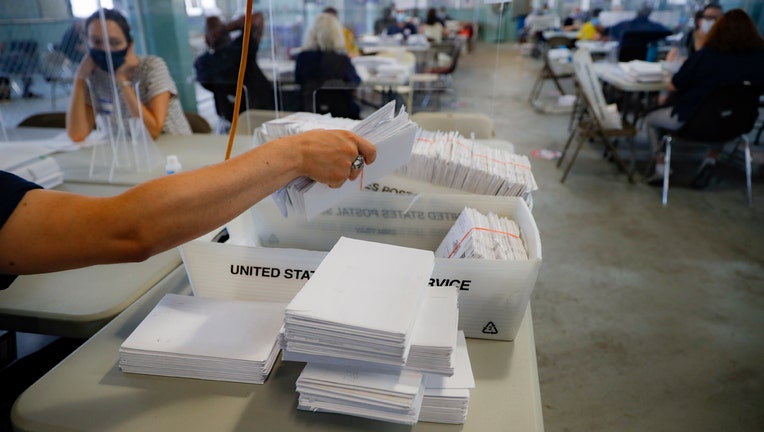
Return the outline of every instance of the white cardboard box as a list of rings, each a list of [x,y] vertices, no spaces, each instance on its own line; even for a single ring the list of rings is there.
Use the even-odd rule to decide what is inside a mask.
[[[529,261],[513,261],[437,258],[430,285],[459,287],[459,326],[467,337],[503,340],[512,340],[517,333],[536,281],[542,258],[539,232],[530,210],[522,198],[473,195],[452,195],[430,194],[411,195],[362,193],[348,199],[311,221],[295,218],[284,219],[270,198],[264,200],[250,210],[252,226],[256,227],[255,247],[195,241],[181,247],[182,255],[195,295],[218,298],[288,302],[299,291],[326,254],[341,236],[430,250],[436,249],[464,207],[468,206],[485,213],[491,211],[515,220],[520,226],[529,256]],[[364,275],[363,267],[347,275],[362,283]]]

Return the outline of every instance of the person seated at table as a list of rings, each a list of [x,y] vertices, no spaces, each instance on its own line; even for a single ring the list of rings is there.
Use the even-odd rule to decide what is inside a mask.
[[[666,32],[671,33],[671,31],[661,24],[650,20],[649,17],[652,12],[652,8],[646,4],[641,7],[637,12],[635,17],[631,20],[623,21],[607,28],[605,32],[608,40],[616,41],[620,41],[623,34],[628,31],[655,32]]]
[[[382,10],[382,16],[374,22],[374,33],[378,35],[384,33],[388,27],[396,24],[396,19],[393,8],[387,7]]]
[[[559,16],[551,11],[548,4],[544,3],[542,7],[530,15],[525,20],[521,36],[535,44],[531,53],[532,57],[537,58],[541,56],[543,51],[543,46],[547,41],[544,35],[544,31],[552,30],[560,28],[560,20]]]
[[[602,35],[605,29],[600,22],[599,16],[602,11],[603,10],[599,8],[595,8],[592,12],[592,18],[582,26],[579,32],[578,36],[578,40],[591,41],[597,41],[602,39]]]
[[[452,20],[450,16],[447,12],[447,10],[445,6],[441,6],[437,13],[437,17],[440,23],[444,26],[446,26],[446,22]]]
[[[94,130],[96,114],[103,114],[115,119],[117,113],[113,99],[114,91],[112,79],[109,72],[109,62],[113,66],[115,82],[118,90],[120,110],[124,119],[142,117],[144,126],[153,139],[162,133],[191,135],[192,131],[179,101],[177,88],[163,59],[156,56],[137,56],[134,51],[134,44],[127,19],[119,12],[112,9],[103,9],[106,31],[104,35],[99,10],[85,20],[88,43],[88,53],[83,59],[76,71],[69,108],[66,117],[66,127],[69,137],[76,142],[83,141]],[[90,87],[85,83],[89,79]]]
[[[345,49],[347,54],[351,57],[355,57],[360,55],[360,51],[356,41],[355,35],[352,29],[347,26],[343,26],[343,35],[345,39]],[[326,7],[323,11],[324,13],[328,13],[339,19],[338,12],[334,7]]]
[[[206,89],[213,93],[217,114],[230,122],[233,118],[237,81],[242,49],[243,50],[245,17],[240,17],[225,24],[218,16],[211,16],[205,20],[205,41],[209,50],[197,58],[194,63],[197,81]],[[252,13],[249,47],[243,85],[247,87],[240,105],[239,113],[248,109],[274,109],[275,105],[272,86],[259,67],[256,60],[259,45],[264,27],[264,18],[262,13]],[[231,41],[229,33],[236,30],[241,30],[241,34]]]
[[[694,30],[688,31],[680,41],[676,45],[672,46],[666,58],[667,62],[682,61],[695,52],[702,48],[706,36],[716,20],[720,18],[723,14],[723,10],[721,6],[717,4],[709,4],[695,14],[694,21]]]
[[[653,152],[657,155],[655,174],[647,181],[651,184],[658,185],[663,184],[664,156],[660,147],[660,136],[666,131],[676,131],[691,117],[695,109],[714,88],[721,83],[750,81],[756,83],[764,83],[764,40],[759,33],[753,20],[741,9],[734,9],[724,14],[712,27],[706,36],[703,48],[691,55],[673,77],[670,84],[671,90],[676,92],[675,104],[652,111],[646,117],[647,132]],[[714,172],[719,148],[710,151],[698,170],[691,184],[698,188],[706,187]]]
[[[332,116],[356,119],[360,119],[360,108],[354,99],[354,88],[361,84],[361,79],[357,73],[349,57],[345,52],[345,42],[342,31],[342,26],[338,19],[329,13],[321,13],[316,18],[315,22],[306,34],[301,50],[297,57],[295,67],[295,80],[300,86],[303,99],[303,111],[313,112],[315,96],[316,113],[331,113]],[[328,90],[332,86],[340,88]]]
[[[142,261],[154,255],[199,237],[223,225],[294,179],[305,176],[334,188],[358,177],[363,170],[352,167],[359,155],[367,165],[372,163],[377,155],[373,144],[349,131],[341,130],[316,130],[270,141],[243,154],[220,163],[195,170],[162,176],[133,187],[120,195],[109,197],[94,197],[47,189],[4,171],[0,171],[0,289],[6,289],[18,275],[52,272],[101,264]]]
[[[410,17],[402,10],[397,11],[395,16],[396,22],[388,26],[385,31],[388,36],[399,34],[403,35],[404,39],[408,38],[408,36],[418,33],[417,27],[412,23]]]
[[[421,33],[431,42],[440,43],[447,34],[445,27],[438,18],[436,9],[433,8],[428,9],[426,20],[424,24],[420,26]]]
[[[562,30],[567,32],[572,31],[580,30],[583,24],[583,13],[580,7],[575,7],[569,16],[564,19],[562,25]]]

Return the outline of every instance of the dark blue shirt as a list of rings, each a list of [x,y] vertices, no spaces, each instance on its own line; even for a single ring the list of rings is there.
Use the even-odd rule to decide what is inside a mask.
[[[609,40],[618,40],[618,42],[625,31],[644,31],[665,32],[672,33],[666,27],[656,22],[651,21],[646,17],[641,17],[639,16],[629,21],[623,21],[615,25],[608,28],[606,33],[607,33]]]
[[[42,188],[41,186],[4,171],[0,171],[0,230],[14,211],[27,192],[30,190]],[[10,275],[0,274],[0,289],[5,289],[12,283],[16,276]]]
[[[329,92],[316,98],[324,97],[328,99],[322,104],[317,101],[317,105],[325,105],[329,108],[318,111],[322,113],[330,112],[332,116],[358,119],[360,109],[353,101],[352,90],[348,87],[355,87],[361,83],[361,79],[357,73],[349,57],[345,54],[333,52],[311,51],[303,51],[298,54],[295,66],[295,81],[300,85],[303,98],[303,109],[308,112],[312,112],[314,91],[334,85],[343,89]]]
[[[406,37],[410,35],[418,33],[417,28],[414,24],[406,22],[403,27],[399,27],[397,23],[389,25],[386,30],[386,35],[392,35],[396,34],[401,33]]]
[[[204,53],[195,60],[194,65],[197,81],[206,89],[213,93],[217,114],[231,121],[234,115],[234,104],[229,97],[236,94],[239,67],[243,45],[243,34],[233,41],[213,52]],[[259,41],[253,38],[250,42],[244,79],[243,83],[246,87],[247,104],[243,98],[239,111],[241,112],[247,109],[275,109],[273,87],[256,62]]]
[[[696,106],[720,83],[749,81],[755,83],[764,83],[764,50],[745,53],[736,53],[720,52],[711,48],[704,48],[692,54],[673,77],[672,82],[677,89],[678,95],[677,103],[672,113],[678,116],[679,121],[686,121],[692,114]]]

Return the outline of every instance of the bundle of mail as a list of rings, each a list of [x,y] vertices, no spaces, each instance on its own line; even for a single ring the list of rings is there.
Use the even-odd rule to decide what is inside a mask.
[[[275,303],[226,300],[167,294],[123,343],[119,350],[119,366],[124,372],[213,380],[261,384],[266,380],[279,353],[278,335],[282,322],[285,303]]]
[[[472,208],[464,208],[452,227],[435,252],[436,256],[442,258],[468,258],[506,260],[528,260],[528,256],[519,226],[516,222],[505,217],[501,217],[492,212],[485,215]]]
[[[466,138],[455,132],[435,132],[419,130],[413,147],[410,161],[397,171],[401,175],[439,185],[484,195],[511,196],[521,196],[538,189],[528,158],[508,151],[487,146]]]
[[[351,130],[376,145],[376,162],[363,168],[360,176],[353,181],[348,180],[340,188],[331,188],[306,177],[302,177],[294,180],[272,195],[285,218],[291,213],[303,215],[310,219],[320,214],[349,195],[363,190],[364,184],[378,180],[406,163],[409,159],[417,127],[410,121],[406,112],[402,109],[395,116],[395,102],[390,102],[365,119],[355,124]],[[289,128],[288,123],[281,121],[283,128],[279,133]],[[273,125],[268,125],[270,131]]]
[[[419,420],[427,389],[427,376],[471,376],[468,362],[459,362],[457,350],[458,296],[456,289],[427,286],[434,266],[434,254],[428,251],[352,239],[342,237],[327,255],[311,278],[286,308],[281,336],[282,361],[304,361],[308,363],[297,382],[297,390],[300,394],[298,408],[311,411],[325,411],[412,425]],[[463,422],[466,415],[466,404],[455,403],[448,391],[441,392],[434,386],[450,384],[433,377],[433,388],[428,421]],[[455,384],[470,388],[463,379]],[[456,399],[464,402],[463,394]]]
[[[526,156],[515,154],[511,151],[490,147],[467,138],[456,132],[434,132],[418,129],[410,153],[410,159],[395,172],[403,176],[430,183],[484,195],[511,196],[522,196],[538,189],[529,160]],[[359,124],[378,121],[371,118],[360,121],[309,113],[296,113],[282,118],[264,123],[258,132],[260,142],[315,129],[344,129],[358,132]],[[392,102],[373,114],[389,116],[393,109]],[[288,199],[285,192],[279,192],[277,201]],[[294,185],[292,189],[299,190],[310,185],[309,181],[304,186]],[[394,130],[395,125],[387,124],[384,131]],[[371,182],[367,171],[366,184]],[[366,136],[364,137],[377,144],[379,143]],[[381,163],[378,155],[376,164]],[[391,164],[386,163],[386,170]]]
[[[633,61],[619,63],[619,67],[632,79],[639,82],[658,82],[664,80],[664,73],[661,63],[649,62],[642,60],[631,60]]]

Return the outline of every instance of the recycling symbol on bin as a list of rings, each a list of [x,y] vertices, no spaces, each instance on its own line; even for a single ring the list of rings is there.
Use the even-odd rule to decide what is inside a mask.
[[[483,327],[482,332],[482,333],[487,334],[498,334],[498,330],[495,324],[491,321],[490,321]]]

